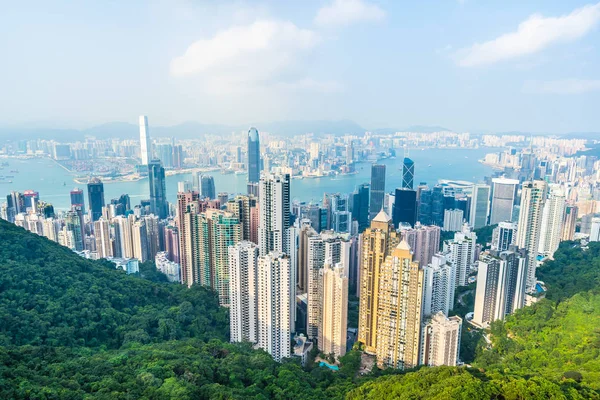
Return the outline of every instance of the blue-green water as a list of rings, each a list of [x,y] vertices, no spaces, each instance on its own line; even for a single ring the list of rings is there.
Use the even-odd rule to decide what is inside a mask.
[[[79,185],[73,182],[73,176],[50,159],[33,159],[25,160],[9,159],[9,166],[0,171],[0,176],[13,175],[12,183],[0,183],[0,195],[4,195],[13,190],[20,191],[31,189],[38,191],[41,199],[52,203],[56,209],[68,209],[70,202],[69,193],[71,189]],[[420,182],[426,182],[431,185],[437,183],[438,179],[447,179],[479,181],[494,170],[476,161],[492,150],[485,149],[437,149],[415,150],[409,155],[415,161],[415,186]],[[357,164],[358,174],[310,179],[293,179],[291,186],[292,198],[302,201],[320,201],[324,193],[340,192],[345,193],[352,192],[358,184],[370,181],[370,164]],[[104,187],[106,200],[117,197],[125,192],[129,194],[133,204],[138,204],[140,200],[149,196],[148,181],[142,180],[135,182],[121,182],[107,183]],[[246,175],[222,174],[214,172],[216,192],[246,193]],[[401,185],[401,174],[402,156],[395,159],[382,161],[387,165],[386,178],[386,190],[390,191]],[[167,193],[169,202],[176,202],[177,181],[192,180],[191,173],[167,177]],[[9,171],[18,169],[18,174]]]

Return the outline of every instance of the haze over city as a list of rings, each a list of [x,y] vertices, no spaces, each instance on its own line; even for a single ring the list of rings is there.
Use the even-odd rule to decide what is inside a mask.
[[[381,400],[600,399],[600,117],[599,32],[600,4],[575,1],[487,2],[476,0],[409,2],[386,0],[229,1],[141,0],[114,2],[55,1],[5,4],[0,11],[0,279],[0,399],[148,399]]]
[[[455,131],[488,132],[512,131],[561,133],[598,131],[600,116],[595,108],[600,100],[599,30],[600,4],[581,1],[484,2],[472,0],[442,1],[436,3],[352,0],[285,2],[228,1],[156,1],[114,2],[12,2],[4,4],[0,16],[1,86],[6,94],[0,101],[0,128],[87,128],[116,120],[136,124],[135,115],[149,114],[155,126],[178,124],[187,121],[249,126],[259,122],[298,120],[351,120],[366,129],[388,128],[401,129],[415,125],[438,125]]]

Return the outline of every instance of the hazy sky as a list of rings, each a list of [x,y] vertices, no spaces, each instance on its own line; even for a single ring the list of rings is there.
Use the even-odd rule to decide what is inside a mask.
[[[272,120],[351,119],[367,128],[439,125],[458,130],[600,131],[600,3],[558,0],[521,1],[448,0],[432,1],[361,0],[291,1],[196,1],[174,0],[140,1],[3,1],[0,17],[0,125],[28,123],[52,126],[84,127],[111,121],[136,122],[138,114],[147,114],[151,124],[166,125],[187,121],[232,124]]]

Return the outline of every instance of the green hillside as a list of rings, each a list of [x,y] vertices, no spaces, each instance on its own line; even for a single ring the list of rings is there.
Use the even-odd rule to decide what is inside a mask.
[[[363,376],[357,374],[361,354],[353,350],[343,358],[341,370],[337,373],[311,364],[303,369],[297,359],[278,364],[265,352],[251,349],[248,345],[227,343],[228,319],[226,310],[219,308],[215,293],[200,287],[188,289],[179,285],[160,282],[160,274],[146,272],[146,278],[126,275],[107,262],[85,260],[61,246],[0,220],[0,350],[0,398],[21,399],[399,399],[486,399],[599,398],[600,295],[583,291],[559,303],[545,300],[492,327],[492,347],[478,351],[473,368],[426,368],[403,374],[398,371],[379,371]],[[592,273],[592,267],[576,268],[579,262],[594,265],[600,257],[591,246],[584,257],[569,256],[573,265],[561,280],[545,279],[550,287],[565,287],[572,275]],[[559,252],[583,250],[564,245]]]

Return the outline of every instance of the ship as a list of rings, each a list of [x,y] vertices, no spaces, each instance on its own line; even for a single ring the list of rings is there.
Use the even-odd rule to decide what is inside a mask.
[[[0,184],[10,184],[14,182],[11,180],[0,180]]]
[[[9,172],[14,173],[19,173],[19,171],[17,170],[12,170]]]

